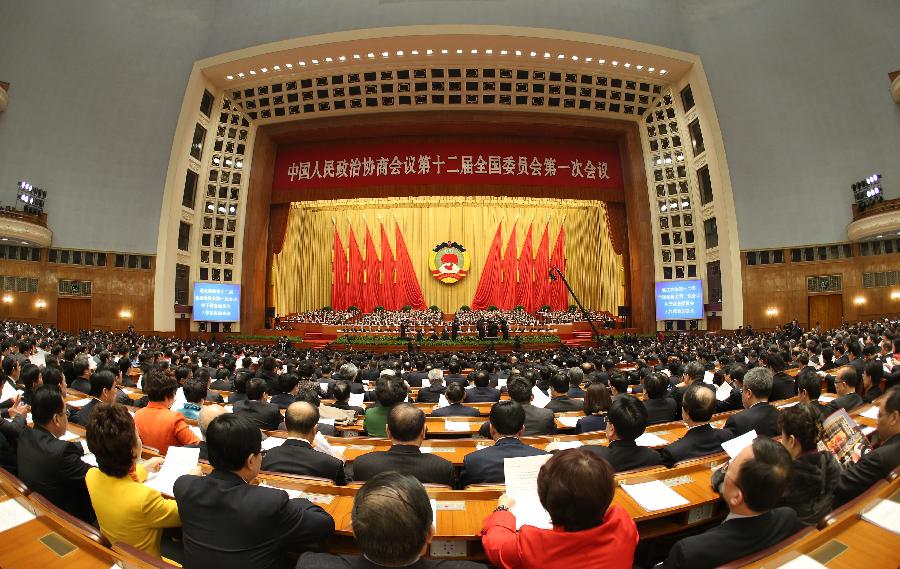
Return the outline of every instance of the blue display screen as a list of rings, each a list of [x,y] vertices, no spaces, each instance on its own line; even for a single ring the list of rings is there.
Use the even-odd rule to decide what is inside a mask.
[[[240,285],[236,284],[204,283],[198,282],[194,284],[193,295],[193,321],[222,322],[236,322],[240,320]]]
[[[704,312],[702,280],[695,280],[671,281],[657,282],[655,287],[656,315],[656,320],[684,320],[703,319]]]

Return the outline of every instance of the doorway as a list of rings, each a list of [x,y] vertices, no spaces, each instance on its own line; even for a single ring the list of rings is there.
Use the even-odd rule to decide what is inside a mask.
[[[81,330],[89,330],[91,327],[91,298],[70,298],[60,297],[57,301],[57,327],[61,330],[72,333],[77,333]]]
[[[840,326],[843,320],[843,299],[842,294],[828,294],[824,295],[816,295],[808,297],[808,328],[813,328],[818,321],[823,330],[827,330],[836,328]]]

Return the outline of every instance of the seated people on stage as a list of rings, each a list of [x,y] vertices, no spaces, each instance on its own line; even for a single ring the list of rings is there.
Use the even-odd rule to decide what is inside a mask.
[[[621,506],[611,504],[616,488],[612,469],[606,461],[583,448],[560,451],[541,467],[537,482],[540,503],[550,515],[554,529],[541,529],[525,524],[516,532],[516,518],[509,510],[509,500],[505,494],[500,498],[498,508],[485,520],[482,541],[485,552],[491,563],[501,569],[528,567],[545,567],[550,568],[587,566],[614,569],[632,569],[638,534],[634,521]]]
[[[834,492],[841,475],[841,467],[834,455],[829,451],[818,451],[817,446],[822,430],[822,418],[818,411],[809,403],[800,403],[782,410],[779,421],[782,434],[781,443],[788,451],[793,459],[791,473],[788,486],[778,505],[792,507],[802,522],[811,525],[817,524],[832,508]]]
[[[523,408],[515,401],[502,401],[493,405],[490,415],[490,436],[494,442],[493,446],[478,450],[465,456],[460,478],[460,486],[485,483],[505,483],[504,459],[508,458],[541,455],[545,452],[522,443],[519,438],[524,433],[525,414]]]
[[[187,419],[198,420],[203,401],[206,395],[207,389],[203,381],[196,379],[187,379],[183,386],[183,391],[186,403],[177,411]]]
[[[876,482],[886,478],[900,463],[900,386],[889,389],[880,401],[876,432],[872,440],[874,448],[864,455],[855,463],[845,469],[835,492],[835,508],[861,494]]]
[[[871,404],[874,400],[882,395],[882,391],[880,387],[884,371],[883,363],[879,360],[873,360],[866,363],[863,376],[863,401]]]
[[[728,417],[724,426],[725,429],[731,431],[733,436],[739,436],[754,429],[758,435],[773,437],[780,435],[778,424],[779,410],[767,402],[772,388],[772,373],[767,369],[759,366],[747,372],[744,377],[742,396],[742,402],[744,410]]]
[[[550,409],[555,413],[575,411],[581,411],[583,407],[583,400],[570,398],[567,394],[569,386],[567,375],[561,373],[557,373],[552,376],[550,380],[550,391],[551,401],[545,405],[545,409]]]
[[[300,388],[300,384],[299,377],[292,373],[287,373],[279,375],[277,382],[280,391],[269,398],[269,403],[275,405],[282,410],[287,408],[296,401],[296,396]]]
[[[282,445],[269,450],[262,463],[262,470],[331,479],[335,484],[345,485],[347,480],[343,462],[325,453],[314,450],[319,414],[319,409],[306,401],[293,403],[287,410],[285,416],[285,423],[288,434],[288,438]]]
[[[112,372],[105,370],[99,370],[92,375],[90,379],[90,394],[93,399],[76,412],[72,418],[73,423],[86,427],[89,422],[91,413],[95,407],[100,403],[114,403],[116,399],[115,377]]]
[[[257,425],[246,417],[234,414],[225,414],[213,419],[207,430],[209,457],[213,470],[208,476],[184,475],[175,482],[174,492],[182,522],[186,567],[201,569],[244,569],[250,567],[273,569],[288,567],[286,549],[324,540],[335,531],[334,520],[327,512],[303,498],[290,499],[286,491],[249,484],[257,477],[262,463],[261,434]]]
[[[171,411],[170,408],[174,402],[177,385],[176,380],[157,370],[151,370],[143,376],[142,383],[143,389],[147,394],[149,401],[147,406],[137,411],[134,417],[136,428],[144,444],[158,450],[162,455],[166,454],[169,446],[182,446],[198,444],[200,439],[191,431],[182,414]]]
[[[821,382],[815,370],[810,367],[806,367],[797,374],[798,402],[809,404],[820,416],[824,420],[832,411],[828,406],[819,402],[819,398],[821,394]]]
[[[500,390],[490,387],[490,376],[488,371],[480,370],[474,373],[474,386],[466,391],[466,396],[465,401],[471,403],[496,402],[500,400],[501,394]]]
[[[390,409],[387,425],[387,434],[393,444],[388,451],[371,452],[357,458],[353,464],[355,480],[365,481],[384,471],[395,470],[413,475],[423,483],[453,485],[453,464],[445,459],[433,454],[422,453],[419,448],[424,440],[426,434],[424,413],[413,405],[402,403]]]
[[[281,414],[278,406],[268,402],[267,385],[266,381],[261,378],[254,378],[249,381],[247,388],[247,399],[234,404],[233,413],[248,418],[261,429],[268,430],[276,430],[281,422]]]
[[[72,515],[88,523],[94,523],[94,515],[84,478],[90,466],[81,460],[84,450],[79,442],[63,441],[58,438],[66,434],[68,424],[66,407],[60,392],[55,386],[41,386],[34,392],[31,409],[34,428],[25,428],[18,438],[18,477],[34,492],[39,493],[60,508]],[[23,426],[25,421],[18,419]]]
[[[349,400],[351,393],[351,387],[348,382],[343,380],[335,382],[332,388],[332,392],[335,400],[331,405],[333,407],[344,410],[353,411],[358,415],[366,413],[363,407],[349,405]]]
[[[428,378],[431,385],[427,388],[420,388],[416,401],[420,403],[438,403],[441,395],[445,392],[446,388],[443,384],[443,371],[439,368],[434,368],[428,371]]]
[[[678,406],[676,400],[667,396],[668,379],[663,374],[657,373],[651,373],[644,380],[644,387],[647,397],[644,403],[647,412],[648,424],[666,423],[677,419]]]
[[[101,532],[111,543],[124,542],[152,556],[159,557],[163,529],[181,526],[177,503],[173,500],[164,498],[160,492],[142,484],[147,478],[147,473],[159,470],[163,462],[161,457],[150,459],[142,464],[138,464],[142,448],[141,441],[135,429],[134,421],[126,407],[116,404],[100,403],[91,415],[86,434],[88,448],[96,457],[98,468],[91,468],[86,474],[86,483]]]
[[[80,357],[75,360],[73,367],[75,377],[72,382],[68,384],[68,388],[86,395],[90,392],[90,384],[89,380],[91,375],[91,370],[87,358]]]
[[[367,434],[374,437],[387,437],[386,428],[388,416],[392,408],[406,400],[408,393],[408,387],[401,379],[392,375],[381,374],[376,382],[375,395],[376,404],[369,407],[365,413],[364,427]]]
[[[791,457],[781,444],[761,435],[738,454],[727,467],[721,492],[730,512],[724,522],[698,535],[684,538],[675,543],[663,565],[664,569],[686,568],[695,569],[712,568],[765,549],[794,534],[804,527],[793,510],[786,507],[775,507],[788,484],[791,466]]]
[[[607,421],[607,414],[611,401],[610,392],[607,387],[598,383],[588,385],[583,402],[583,411],[586,416],[578,420],[575,429],[576,434],[591,432],[601,431],[605,430]]]
[[[682,400],[682,418],[689,428],[686,434],[676,441],[659,449],[663,464],[671,468],[675,463],[688,459],[723,452],[721,443],[730,439],[734,436],[730,430],[714,428],[709,422],[715,411],[715,392],[699,382],[692,382],[685,391]]]
[[[642,402],[635,397],[631,395],[619,398],[611,403],[607,418],[606,435],[610,446],[592,445],[587,445],[583,447],[608,461],[615,472],[620,472],[654,466],[661,464],[661,457],[658,452],[650,448],[637,446],[635,440],[644,433],[647,423],[647,413]]]
[[[827,405],[832,412],[843,409],[849,412],[864,403],[863,399],[856,391],[857,385],[859,381],[859,376],[854,368],[848,365],[839,369],[834,380],[835,389],[838,396]]]
[[[434,560],[425,558],[434,535],[433,512],[425,488],[414,477],[397,472],[386,472],[373,477],[356,494],[351,515],[353,534],[357,545],[362,549],[362,555],[333,555],[321,553],[305,553],[298,559],[297,569],[311,568],[320,569],[376,569],[386,567],[402,567],[408,569],[485,569],[484,565],[467,561],[447,560]]]
[[[717,412],[725,412],[743,409],[742,396],[743,380],[747,370],[746,366],[742,364],[732,364],[724,369],[727,369],[724,379],[732,388],[728,396],[723,400],[717,402]]]
[[[585,392],[581,387],[584,380],[584,371],[579,367],[574,367],[569,369],[567,373],[569,380],[569,388],[567,395],[572,398],[576,398],[580,399],[585,397]]]
[[[469,407],[462,404],[463,399],[466,397],[466,390],[463,385],[457,382],[448,383],[445,393],[445,397],[449,405],[441,408],[434,408],[430,415],[434,417],[452,417],[469,416],[476,417],[480,415],[480,411],[474,407]]]
[[[201,435],[201,440],[197,444],[189,445],[184,445],[200,449],[199,460],[208,460],[208,449],[206,441],[206,431],[211,421],[220,415],[227,413],[224,407],[219,405],[204,405],[200,411],[198,418],[198,424]]]
[[[776,353],[765,353],[760,356],[760,363],[764,365],[773,375],[773,386],[769,401],[779,401],[793,397],[797,394],[795,380],[784,372],[786,365],[781,355]]]

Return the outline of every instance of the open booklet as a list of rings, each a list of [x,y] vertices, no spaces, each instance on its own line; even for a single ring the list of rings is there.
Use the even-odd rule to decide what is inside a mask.
[[[856,462],[867,452],[871,449],[871,445],[863,433],[860,426],[850,417],[846,410],[840,409],[832,414],[823,421],[823,428],[824,432],[822,440],[819,444],[821,450],[828,450],[832,452],[841,464],[845,467]]]

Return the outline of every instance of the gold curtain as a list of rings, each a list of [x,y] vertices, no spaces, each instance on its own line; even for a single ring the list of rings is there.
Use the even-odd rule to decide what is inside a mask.
[[[399,223],[427,305],[436,305],[447,313],[471,303],[498,222],[502,221],[502,255],[513,226],[517,220],[517,254],[521,252],[529,224],[533,221],[532,246],[535,254],[545,227],[549,222],[549,244],[551,254],[562,222],[565,228],[566,277],[588,309],[615,311],[624,298],[624,270],[622,257],[613,250],[605,208],[601,201],[476,196],[456,197],[431,196],[292,202],[282,251],[274,257],[272,278],[277,314],[286,314],[318,309],[331,303],[333,228],[335,222],[345,249],[349,246],[349,225],[353,227],[361,251],[365,256],[365,233],[367,223],[380,256],[380,222],[384,223],[391,249],[396,257],[394,219]],[[437,244],[452,240],[464,246],[471,256],[470,273],[464,280],[452,285],[443,284],[431,276],[427,259]]]

